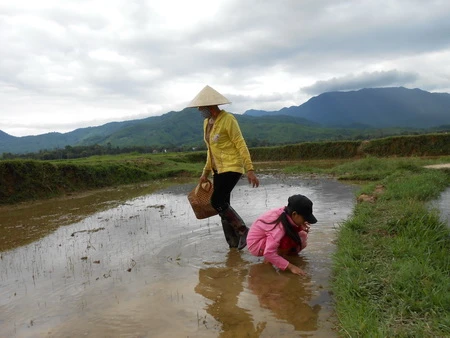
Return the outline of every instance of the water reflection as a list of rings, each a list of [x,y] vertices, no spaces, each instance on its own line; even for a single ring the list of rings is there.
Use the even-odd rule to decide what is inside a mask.
[[[314,294],[310,275],[302,277],[286,272],[278,271],[269,264],[263,263],[249,264],[237,250],[231,250],[227,255],[225,262],[204,263],[210,267],[199,269],[199,281],[194,290],[208,300],[204,310],[218,322],[213,329],[218,331],[218,337],[248,337],[275,336],[280,337],[289,332],[289,334],[315,332],[318,328],[318,319],[321,308],[319,304],[311,305]],[[261,312],[246,304],[239,305],[239,297],[249,291],[257,298],[260,307],[269,311],[271,313],[257,320],[253,316]],[[290,262],[308,272],[308,262],[302,257],[288,257]],[[277,332],[272,328],[266,332],[267,324],[278,321]],[[206,317],[202,319],[205,326],[211,325]],[[292,324],[293,330],[287,327]]]
[[[447,188],[441,195],[437,201],[435,203],[436,207],[439,209],[441,221],[447,223],[450,228],[450,188]]]
[[[321,308],[320,304],[310,305],[313,295],[313,291],[311,287],[311,277],[309,274],[303,277],[299,277],[288,272],[278,272],[268,264],[262,263],[251,265],[249,269],[248,287],[257,297],[261,307],[270,310],[274,317],[281,321],[292,325],[296,331],[301,332],[315,331],[318,327],[318,314]],[[301,257],[289,257],[289,261],[298,266],[304,271],[308,271],[307,262]]]
[[[220,329],[219,337],[259,337],[264,327],[260,325],[254,326],[252,318],[249,311],[238,306],[238,297],[244,288],[243,284],[247,276],[248,270],[248,262],[242,259],[241,253],[233,249],[228,253],[224,266],[213,266],[199,270],[199,282],[195,289],[196,292],[211,301],[205,308],[206,312],[216,319],[220,325]]]

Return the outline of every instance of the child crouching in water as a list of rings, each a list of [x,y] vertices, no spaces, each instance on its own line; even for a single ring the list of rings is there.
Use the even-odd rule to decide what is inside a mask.
[[[281,256],[286,255],[296,255],[307,246],[307,236],[309,229],[309,224],[315,224],[317,221],[312,212],[313,203],[305,196],[299,194],[289,197],[287,206],[270,210],[259,217],[252,225],[247,236],[247,243],[249,252],[256,256],[264,256],[265,260],[282,270],[288,269],[293,273],[299,275],[305,275],[304,271]]]

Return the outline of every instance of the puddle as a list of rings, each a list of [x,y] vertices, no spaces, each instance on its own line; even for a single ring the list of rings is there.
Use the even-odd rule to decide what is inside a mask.
[[[95,211],[91,210],[94,203],[88,200],[39,202],[39,209],[44,211],[37,214],[35,206],[21,207],[20,213],[11,208],[14,217],[1,217],[1,228],[15,229],[29,225],[31,218],[65,226],[54,226],[44,235],[38,234],[36,240],[27,232],[27,241],[15,243],[17,247],[0,253],[0,336],[5,337],[193,337],[282,337],[303,336],[334,337],[331,298],[328,291],[335,230],[351,213],[354,201],[354,187],[330,180],[285,178],[260,176],[261,186],[254,190],[243,179],[232,193],[232,205],[249,225],[262,213],[271,208],[285,205],[289,195],[301,193],[308,196],[314,203],[314,213],[320,222],[312,226],[307,247],[293,262],[306,271],[308,277],[300,277],[287,272],[276,271],[272,266],[262,263],[262,259],[250,255],[246,249],[241,252],[227,247],[218,216],[203,220],[197,220],[185,197],[194,184],[182,184],[157,192],[121,201],[114,198],[111,205],[106,198],[98,203],[107,207]],[[61,210],[76,210],[79,216],[86,210],[85,216],[61,222]],[[8,240],[7,232],[3,231],[3,240]]]
[[[447,223],[450,228],[450,188],[447,188],[440,196],[437,200],[432,202],[432,207],[434,207],[438,209],[440,213],[440,218],[442,222]]]

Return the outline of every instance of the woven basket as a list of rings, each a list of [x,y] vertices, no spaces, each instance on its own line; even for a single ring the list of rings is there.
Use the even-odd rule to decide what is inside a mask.
[[[211,181],[207,179],[207,182],[197,185],[187,196],[193,210],[197,218],[198,219],[202,219],[210,217],[218,214],[217,210],[213,208],[210,202],[211,196],[213,192],[213,185]]]

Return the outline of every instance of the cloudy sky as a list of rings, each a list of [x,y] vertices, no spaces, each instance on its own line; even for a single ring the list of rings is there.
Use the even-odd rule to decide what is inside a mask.
[[[208,83],[234,103],[226,108],[235,113],[242,113],[249,109],[278,110],[284,107],[302,104],[310,98],[326,91],[353,90],[370,87],[402,86],[436,92],[450,92],[450,0],[209,0],[15,0],[0,2],[0,130],[14,136],[36,135],[54,131],[67,132],[82,127],[101,125],[108,122],[138,119],[180,110]]]

